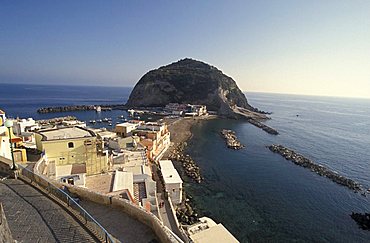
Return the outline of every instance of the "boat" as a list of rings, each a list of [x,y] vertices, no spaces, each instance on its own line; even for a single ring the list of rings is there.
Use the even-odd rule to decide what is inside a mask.
[[[121,118],[123,119],[124,117],[124,115],[121,115],[121,116],[118,117]]]
[[[101,123],[103,121],[100,119],[96,121],[99,123]]]
[[[102,109],[101,106],[98,106],[95,108],[96,112],[101,112]]]
[[[103,121],[104,122],[108,122],[108,118],[104,118]]]
[[[109,123],[108,126],[112,126],[112,123]]]
[[[94,120],[90,120],[89,123],[96,123],[96,121]]]

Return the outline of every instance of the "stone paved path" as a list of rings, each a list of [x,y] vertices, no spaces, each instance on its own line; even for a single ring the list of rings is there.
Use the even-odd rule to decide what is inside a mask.
[[[147,226],[140,222],[130,217],[126,214],[119,210],[119,209],[107,206],[84,200],[80,203],[107,231],[114,237],[125,243],[159,243],[155,235],[151,229]]]
[[[0,199],[3,204],[5,213],[14,239],[20,242],[87,242],[97,242],[75,219],[56,203],[31,186],[19,180],[10,179],[0,180]]]

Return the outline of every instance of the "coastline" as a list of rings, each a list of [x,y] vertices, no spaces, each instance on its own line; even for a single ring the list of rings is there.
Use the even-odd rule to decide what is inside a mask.
[[[191,131],[191,128],[196,124],[198,124],[205,121],[216,119],[218,119],[218,116],[214,115],[209,115],[206,117],[196,117],[192,118],[188,117],[172,119],[165,119],[164,121],[168,123],[168,128],[171,134],[171,145],[163,156],[164,158],[168,158],[169,155],[174,151],[176,147],[182,143],[187,142],[191,139],[193,135]]]
[[[185,174],[187,178],[182,178],[185,183],[192,183],[189,181],[194,181],[201,184],[202,178],[199,167],[193,159],[189,155],[184,152],[187,146],[187,142],[191,139],[193,135],[191,130],[194,125],[210,120],[219,118],[213,114],[212,116],[202,117],[187,118],[167,119],[164,121],[168,123],[168,128],[171,133],[171,144],[163,156],[164,159],[169,159],[173,160],[175,168],[183,174]],[[180,223],[184,225],[191,225],[199,221],[199,215],[192,200],[192,196],[190,195],[183,189],[183,201],[176,209],[176,216]]]

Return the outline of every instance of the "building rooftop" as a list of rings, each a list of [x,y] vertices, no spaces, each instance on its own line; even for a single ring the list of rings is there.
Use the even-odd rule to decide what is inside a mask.
[[[237,242],[235,243],[240,242],[221,224],[219,224],[215,226],[199,232],[191,236],[191,239],[196,243],[204,243],[223,242],[228,243]]]
[[[134,127],[138,125],[138,124],[127,122],[122,123],[116,124],[116,128],[117,126],[120,127]]]
[[[118,169],[115,173],[114,181],[113,186],[113,190],[111,191],[116,191],[126,189],[133,195],[133,174],[132,172],[122,171],[118,171]]]
[[[201,222],[194,225],[192,225],[188,230],[189,235],[190,233],[190,237],[194,243],[203,243],[224,242],[231,243],[236,242],[234,243],[240,242],[221,224],[216,224],[212,219],[205,217],[203,217],[199,219],[200,221]]]
[[[183,182],[181,178],[176,169],[175,169],[171,160],[160,160],[159,162],[164,181],[166,184],[181,183]]]
[[[78,138],[91,137],[95,136],[93,132],[90,132],[90,131],[80,127],[67,127],[63,128],[54,129],[39,131],[38,133],[43,136],[42,140],[44,141],[53,140],[61,140],[65,139]]]

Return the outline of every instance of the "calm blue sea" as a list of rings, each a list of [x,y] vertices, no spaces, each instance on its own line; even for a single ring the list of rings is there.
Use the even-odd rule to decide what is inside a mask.
[[[186,184],[186,189],[193,197],[194,202],[199,211],[222,223],[242,242],[370,242],[370,232],[361,230],[349,216],[352,211],[361,212],[370,212],[370,198],[366,198],[296,165],[269,151],[266,146],[275,143],[279,143],[297,150],[300,153],[342,174],[363,184],[366,188],[370,187],[370,100],[303,96],[275,94],[247,93],[249,102],[260,109],[273,112],[267,124],[277,129],[281,135],[273,136],[243,121],[227,120],[215,120],[206,122],[194,127],[194,135],[190,142],[188,149],[201,168],[205,181],[200,185],[190,182]],[[110,111],[98,113],[93,111],[43,114],[36,114],[37,107],[50,106],[107,103],[125,103],[131,90],[127,88],[30,85],[6,85],[2,85],[0,91],[0,108],[6,111],[9,116],[40,119],[58,116],[73,115],[84,121],[109,117],[116,119],[120,115],[128,115],[122,111]],[[227,149],[218,132],[224,128],[234,129],[242,143],[246,145],[245,149],[237,151]]]
[[[91,126],[96,128],[105,126],[110,130],[106,123],[97,123],[93,125],[88,123],[88,121],[106,118],[112,118],[112,123],[121,122],[120,116],[123,115],[127,118],[128,116],[127,112],[119,110],[105,111],[98,113],[94,111],[65,112],[59,113],[38,114],[36,110],[42,107],[55,106],[82,105],[97,104],[125,104],[132,89],[131,87],[114,87],[80,86],[63,86],[45,85],[1,84],[0,95],[0,108],[6,112],[7,116],[24,118],[31,117],[35,119],[47,119],[55,117],[70,116],[75,116],[80,120],[85,121]]]
[[[193,128],[194,135],[188,148],[189,152],[199,164],[205,180],[201,185],[187,184],[187,189],[193,197],[197,208],[201,211],[222,223],[242,242],[370,242],[370,232],[361,230],[349,216],[352,211],[361,212],[370,212],[369,198],[366,198],[292,163],[269,151],[266,146],[277,143],[290,147],[309,158],[363,184],[366,188],[370,188],[370,100],[303,96],[275,94],[247,93],[249,102],[260,109],[273,112],[272,119],[265,123],[279,130],[280,135],[273,136],[243,121],[221,120],[209,121]],[[224,141],[220,138],[219,131],[224,128],[235,130],[241,142],[246,145],[245,149],[237,151],[226,149]]]

